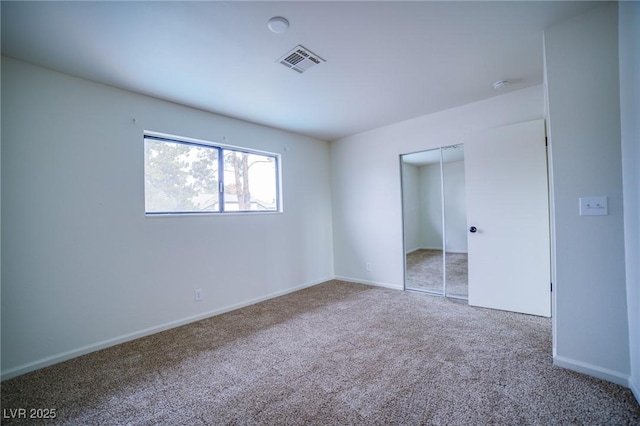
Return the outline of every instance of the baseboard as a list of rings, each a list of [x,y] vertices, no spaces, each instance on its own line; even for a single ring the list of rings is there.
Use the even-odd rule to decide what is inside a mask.
[[[374,286],[387,288],[397,290],[402,290],[404,289],[402,285],[391,284],[373,281],[364,280],[356,278],[347,277],[341,276],[335,276],[334,279],[338,280]]]
[[[633,377],[630,377],[629,382],[629,387],[632,392],[634,395],[638,403],[640,404],[640,386],[639,384],[635,382]]]
[[[625,387],[630,387],[630,376],[622,373],[604,368],[579,361],[559,356],[553,356],[553,364],[557,366],[595,377],[601,379],[615,383]],[[634,393],[637,399],[637,393]]]
[[[416,247],[418,248],[414,248],[409,250],[404,253],[407,255],[413,253],[422,249],[421,247]]]
[[[420,250],[442,250],[442,247],[419,247],[406,251],[405,255],[406,254],[410,254]],[[449,250],[451,249],[447,250],[447,253],[462,254],[468,254],[468,251],[462,250]]]
[[[329,277],[322,280],[310,282],[284,290],[242,302],[166,323],[130,333],[93,344],[74,349],[3,371],[0,376],[2,381],[9,379],[74,358],[103,349],[157,333],[228,312],[291,293],[329,281],[334,278]]]
[[[420,250],[437,250],[441,251],[444,249],[441,247],[420,247],[415,250],[415,251]]]

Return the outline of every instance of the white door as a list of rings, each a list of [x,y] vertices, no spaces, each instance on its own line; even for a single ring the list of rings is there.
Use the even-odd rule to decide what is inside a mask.
[[[538,120],[497,128],[475,136],[470,142],[465,144],[465,167],[467,204],[469,267],[469,305],[484,307],[543,316],[551,316],[550,271],[550,242],[547,167],[544,121]]]

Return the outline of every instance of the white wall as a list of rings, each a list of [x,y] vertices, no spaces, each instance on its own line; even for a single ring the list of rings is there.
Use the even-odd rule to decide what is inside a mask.
[[[629,324],[631,372],[630,386],[636,397],[640,402],[640,199],[640,42],[640,2],[619,2],[619,36],[621,119],[622,154],[626,266],[627,300]]]
[[[427,249],[443,249],[442,242],[443,235],[442,222],[442,182],[440,164],[431,164],[419,167],[419,191],[420,223],[420,247]]]
[[[231,119],[128,92],[3,58],[2,63],[2,330],[2,376],[6,378],[115,343],[330,279],[333,273],[329,143],[315,139]],[[147,218],[144,214],[143,183],[143,130],[155,131],[219,142],[225,136],[229,143],[282,154],[283,214]],[[202,288],[205,301],[194,303],[193,289]]]
[[[463,253],[467,251],[466,209],[464,171],[464,161],[443,163],[445,206],[446,250],[450,252]],[[443,249],[442,206],[442,176],[439,163],[419,167],[420,203],[420,247],[428,249]]]
[[[448,162],[443,164],[445,201],[446,250],[449,252],[460,253],[467,253],[467,238],[468,234],[467,227],[466,204],[466,190],[464,161]]]
[[[613,3],[595,9],[549,28],[545,33],[546,70],[548,90],[550,142],[553,174],[553,201],[555,229],[555,275],[554,279],[556,350],[554,360],[556,364],[624,384],[628,383],[629,365],[628,321],[626,301],[620,125],[620,101],[619,97],[617,4]],[[584,196],[607,196],[609,214],[605,216],[578,216],[578,198]]]
[[[442,176],[439,164],[434,164],[418,166],[402,163],[402,182],[405,249],[407,253],[420,249],[443,249],[442,241],[443,237],[442,220]],[[446,248],[448,252],[467,253],[466,206],[464,172],[464,161],[459,161],[444,163],[445,218],[447,241]]]
[[[403,270],[402,221],[399,155],[463,142],[475,132],[494,127],[543,118],[543,91],[540,85],[502,95],[483,101],[398,123],[331,142],[335,276],[349,280],[402,289],[403,283]],[[365,266],[367,262],[371,263],[371,271],[367,271]]]
[[[421,248],[420,236],[421,218],[419,199],[420,195],[418,175],[419,167],[406,163],[402,163],[402,195],[404,210],[403,209],[404,239],[405,249],[407,253],[414,251]]]

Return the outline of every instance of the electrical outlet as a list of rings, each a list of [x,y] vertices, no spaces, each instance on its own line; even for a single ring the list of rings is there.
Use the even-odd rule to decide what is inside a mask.
[[[366,271],[372,271],[372,266],[370,262],[367,262],[365,266],[366,267]]]
[[[579,197],[579,216],[608,215],[608,205],[606,196],[594,196],[590,197]]]
[[[200,288],[194,290],[194,299],[196,302],[204,300],[203,299],[202,289]]]

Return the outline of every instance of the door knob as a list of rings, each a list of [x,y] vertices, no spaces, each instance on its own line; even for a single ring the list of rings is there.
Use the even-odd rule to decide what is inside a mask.
[[[469,229],[470,232],[472,233],[476,233],[477,229],[475,226],[471,226]]]

